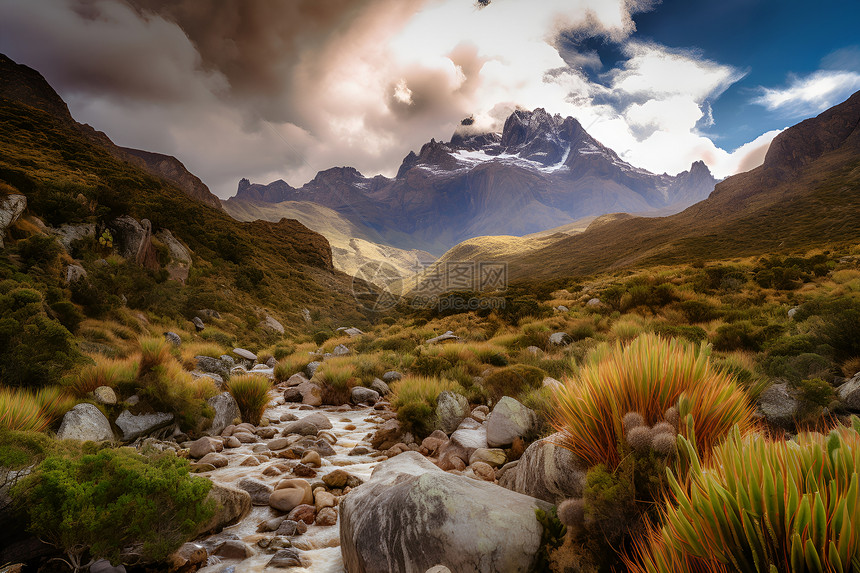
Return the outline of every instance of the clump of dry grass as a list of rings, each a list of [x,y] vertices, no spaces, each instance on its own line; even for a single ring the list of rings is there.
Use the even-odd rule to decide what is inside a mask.
[[[624,347],[619,343],[609,352],[600,352],[557,392],[553,425],[563,436],[563,444],[590,465],[603,463],[613,470],[620,461],[619,443],[623,436],[623,416],[629,412],[638,412],[648,426],[663,420],[664,413],[681,402],[684,421],[690,415],[699,450],[706,457],[716,444],[737,424],[744,432],[753,427],[753,405],[730,373],[711,367],[706,344],[697,347],[677,340],[646,333]],[[688,433],[687,425],[680,423],[682,436]]]
[[[256,425],[260,423],[263,414],[269,401],[268,393],[271,387],[270,381],[266,377],[250,374],[232,377],[228,385],[228,390],[236,401],[243,421]]]

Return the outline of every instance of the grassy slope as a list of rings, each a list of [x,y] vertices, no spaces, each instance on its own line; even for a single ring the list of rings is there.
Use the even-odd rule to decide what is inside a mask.
[[[124,214],[151,219],[154,229],[168,228],[195,252],[195,268],[187,289],[209,293],[221,306],[270,307],[282,322],[299,321],[301,307],[324,309],[333,316],[355,317],[348,277],[332,270],[330,249],[326,239],[295,221],[239,223],[220,210],[190,199],[174,186],[112,156],[62,119],[18,102],[0,99],[0,178],[28,196],[30,212],[51,222],[98,222]],[[251,268],[261,270],[264,277],[253,293],[225,287]]]

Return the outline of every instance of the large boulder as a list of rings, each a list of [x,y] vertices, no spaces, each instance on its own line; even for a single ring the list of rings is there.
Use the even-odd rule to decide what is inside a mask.
[[[470,413],[468,401],[465,397],[460,394],[449,391],[442,391],[437,398],[436,416],[437,420],[437,428],[449,435],[455,431],[461,423]]]
[[[95,237],[95,224],[90,223],[76,225],[64,224],[57,228],[48,227],[47,231],[56,237],[63,246],[66,251],[70,251],[73,242],[88,237]]]
[[[7,229],[16,221],[27,207],[27,200],[25,196],[20,194],[9,194],[7,195],[0,195],[0,248],[4,248],[3,238]]]
[[[556,504],[567,498],[582,496],[586,473],[588,469],[586,464],[570,451],[558,445],[561,441],[562,434],[557,433],[533,443],[526,449],[515,468],[505,473],[499,483],[514,491]]]
[[[252,504],[257,505],[264,506],[269,504],[270,496],[273,491],[273,487],[255,478],[247,477],[240,480],[237,484],[238,488],[245,491],[250,495]]]
[[[853,412],[860,412],[860,373],[857,373],[850,379],[841,385],[837,391],[838,396],[845,408]]]
[[[115,423],[122,432],[121,440],[126,441],[132,441],[141,436],[147,435],[158,429],[162,428],[170,424],[174,418],[173,414],[161,412],[150,414],[133,415],[128,410],[125,410],[116,418]]]
[[[284,334],[285,330],[284,326],[277,320],[270,316],[266,315],[265,319],[260,322],[260,327],[266,329],[270,330],[279,334]]]
[[[128,260],[132,261],[143,267],[153,270],[159,269],[158,259],[156,251],[152,244],[152,225],[148,219],[143,219],[139,222],[131,216],[124,215],[108,223],[113,233],[114,243],[118,250],[119,254]]]
[[[424,572],[437,565],[444,565],[452,571],[494,572],[503,571],[530,571],[535,566],[543,529],[535,516],[535,509],[548,510],[551,506],[545,502],[510,491],[493,484],[450,474],[439,469],[417,452],[405,452],[378,465],[368,482],[348,494],[340,503],[340,541],[345,570],[349,573],[368,573],[398,571]]]
[[[767,388],[759,397],[759,407],[766,420],[771,424],[787,430],[792,430],[798,411],[798,402],[790,393],[787,383],[776,383]]]
[[[510,445],[517,438],[521,438],[530,432],[535,426],[537,419],[535,412],[511,397],[503,396],[495,406],[489,416],[487,424],[487,442],[491,448]]]
[[[228,392],[223,392],[213,397],[206,401],[213,409],[215,413],[210,427],[207,433],[210,435],[220,435],[227,426],[233,423],[234,420],[241,417],[238,406],[232,395]]]
[[[385,396],[390,395],[391,391],[387,383],[382,380],[378,378],[374,378],[370,384],[369,388],[376,391],[380,396]]]
[[[154,235],[160,242],[166,246],[171,259],[165,267],[170,278],[182,284],[188,279],[189,274],[192,263],[191,252],[180,241],[176,239],[170,231],[166,229],[162,229]]]
[[[329,418],[323,412],[313,412],[299,419],[304,422],[313,424],[315,426],[320,430],[329,430],[334,428]]]
[[[226,364],[222,359],[203,355],[198,355],[194,357],[197,364],[197,368],[202,372],[207,373],[214,373],[218,375],[223,379],[229,378],[230,373],[229,369],[231,365]]]
[[[115,438],[109,421],[105,416],[94,404],[82,403],[77,405],[65,414],[57,434],[57,440],[69,439],[81,441],[110,441]]]
[[[250,494],[246,491],[230,486],[214,483],[207,497],[207,501],[212,499],[216,505],[216,511],[208,521],[200,525],[193,536],[195,538],[205,533],[216,532],[220,531],[225,527],[236,524],[246,517],[251,510],[252,505]]]

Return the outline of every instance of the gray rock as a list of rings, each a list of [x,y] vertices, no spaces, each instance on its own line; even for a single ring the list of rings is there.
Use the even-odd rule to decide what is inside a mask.
[[[247,492],[250,496],[252,505],[264,506],[268,505],[270,496],[273,491],[273,487],[257,479],[247,477],[242,479],[236,484],[238,488]]]
[[[389,386],[382,380],[378,378],[374,378],[369,387],[373,390],[377,392],[381,396],[386,396],[391,393]]]
[[[560,381],[548,376],[543,379],[542,384],[543,387],[548,387],[554,390],[557,390],[563,387],[563,385]]]
[[[219,357],[225,368],[229,370],[233,368],[237,364],[233,357],[227,354],[224,354]]]
[[[90,573],[126,573],[126,569],[122,563],[115,566],[105,559],[98,559],[90,565],[89,569]]]
[[[197,363],[197,368],[204,373],[216,373],[224,379],[229,377],[230,373],[229,369],[221,359],[209,357],[208,356],[199,355],[194,357]]]
[[[535,346],[529,346],[525,349],[529,354],[533,356],[537,356],[543,353],[543,352],[539,347]]]
[[[357,328],[353,327],[340,327],[336,329],[336,330],[345,334],[352,338],[360,336],[364,334],[364,332]]]
[[[513,470],[504,472],[500,480],[501,485],[523,494],[538,498],[556,505],[565,499],[582,496],[588,466],[568,450],[556,444],[560,443],[562,435],[557,433],[533,443],[527,448]]]
[[[343,344],[337,344],[332,351],[333,356],[345,356],[351,354],[351,350]]]
[[[382,380],[388,384],[390,384],[399,380],[402,379],[402,373],[395,371],[387,371],[382,375]]]
[[[217,319],[221,319],[222,317],[218,311],[213,309],[206,308],[198,310],[198,315],[202,317],[212,318]]]
[[[305,371],[306,375],[309,379],[313,377],[318,368],[321,366],[322,362],[318,361],[312,361],[306,366]]]
[[[117,426],[122,432],[122,441],[132,441],[138,437],[147,435],[158,429],[166,426],[173,422],[174,417],[173,414],[160,412],[151,414],[132,415],[128,410],[124,410],[118,417],[115,422]]]
[[[210,372],[201,372],[196,370],[190,372],[191,376],[195,379],[200,378],[207,378],[212,381],[217,388],[221,388],[224,384],[224,379],[218,374]]]
[[[309,381],[307,377],[302,373],[296,373],[291,376],[286,382],[286,386],[291,387],[297,386],[301,384]]]
[[[768,388],[759,396],[759,408],[769,423],[788,430],[792,430],[798,411],[798,404],[795,398],[790,394],[787,383],[775,383]]]
[[[488,418],[487,427],[487,443],[492,447],[496,447],[510,445],[515,439],[526,436],[535,426],[537,419],[536,413],[511,397],[505,396],[496,405]]]
[[[87,277],[88,276],[87,271],[80,265],[76,264],[72,264],[67,266],[66,272],[66,276],[65,280],[66,284],[71,284],[76,282]]]
[[[436,416],[437,420],[437,428],[449,435],[455,431],[461,423],[470,413],[468,401],[464,396],[450,391],[442,391],[437,398]]]
[[[116,394],[112,388],[108,386],[99,386],[92,392],[97,402],[108,405],[113,405],[117,403],[117,398]]]
[[[460,340],[460,337],[454,335],[452,331],[448,331],[443,334],[432,338],[426,341],[427,344],[434,344],[442,342],[456,340]]]
[[[301,567],[302,563],[298,552],[292,548],[278,550],[266,565],[267,568],[280,568]]]
[[[282,436],[296,435],[315,436],[319,433],[319,428],[311,422],[301,420],[287,423],[284,427],[282,432]]]
[[[322,388],[313,382],[308,381],[303,383],[295,388],[302,394],[302,403],[313,406],[322,406]]]
[[[205,533],[216,532],[224,528],[239,522],[247,516],[252,506],[250,494],[243,490],[215,482],[212,487],[207,497],[207,501],[212,499],[216,504],[216,510],[211,519],[200,525],[195,533],[191,537],[195,538]]]
[[[82,441],[113,441],[114,437],[109,420],[105,416],[95,405],[87,403],[80,403],[65,414],[57,434],[57,439],[68,439]]]
[[[302,421],[313,424],[320,430],[329,430],[333,428],[333,426],[330,420],[324,413],[320,412],[314,412],[301,418]]]
[[[284,334],[285,330],[284,326],[277,320],[267,314],[265,318],[260,324],[260,327],[266,329],[273,331],[279,334]]]
[[[295,403],[303,401],[303,396],[300,390],[296,387],[290,387],[284,390],[283,397],[284,401],[288,403]]]
[[[378,465],[368,482],[348,494],[340,503],[340,540],[345,569],[348,573],[400,571],[423,571],[442,563],[454,571],[494,572],[503,571],[528,571],[534,568],[543,528],[536,520],[535,509],[549,510],[550,504],[507,490],[496,485],[449,474],[439,469],[416,452],[405,452]],[[475,526],[477,515],[481,526]]]
[[[555,310],[559,312],[565,313],[569,312],[569,308],[567,306],[563,305],[560,305],[556,307]]]
[[[257,360],[257,355],[245,349],[241,348],[234,348],[232,352],[241,358],[247,360],[252,361],[252,362]]]
[[[165,267],[171,279],[184,284],[188,278],[192,264],[192,260],[190,251],[166,229],[162,229],[155,234],[156,238],[164,244],[167,248],[171,259]]]
[[[587,307],[596,308],[601,306],[602,302],[597,298],[592,298],[587,301],[586,305]]]
[[[837,393],[839,398],[842,402],[844,407],[849,410],[855,412],[860,412],[860,373],[857,373],[838,388]]]
[[[181,337],[177,333],[170,331],[164,333],[165,340],[170,343],[174,346],[177,347],[181,346],[182,342]]]
[[[192,320],[192,322],[195,328],[198,332],[203,330],[205,329],[205,325],[201,318],[195,316]]]
[[[228,392],[222,392],[222,393],[207,400],[207,403],[214,409],[215,413],[210,427],[206,434],[215,436],[220,435],[227,426],[233,423],[236,418],[240,418],[240,412],[237,404],[232,395]]]
[[[95,237],[95,224],[91,223],[87,224],[80,224],[76,225],[64,224],[57,228],[48,227],[48,232],[55,236],[63,246],[67,252],[71,250],[71,244],[75,241],[88,237]]]
[[[272,368],[272,369],[276,367],[278,363],[277,359],[272,356],[271,356],[266,360],[266,365],[268,368]]]
[[[20,194],[11,194],[7,195],[0,195],[0,248],[4,248],[4,244],[3,240],[6,230],[17,220],[27,207],[27,200],[25,196]]]
[[[121,256],[142,266],[148,266],[154,261],[157,268],[157,256],[151,242],[151,222],[145,218],[139,222],[128,215],[124,215],[108,223],[114,238],[114,245]]]
[[[310,311],[306,308],[301,308],[301,312],[303,319],[306,323],[311,323],[312,319]]]
[[[379,393],[372,389],[359,386],[357,386],[351,389],[351,402],[356,405],[363,404],[375,405],[379,401],[380,397]]]
[[[788,318],[794,318],[794,317],[798,311],[799,310],[798,307],[795,307],[788,310],[787,313]]]
[[[567,333],[563,332],[556,332],[551,334],[549,338],[549,344],[556,346],[562,346],[570,344],[571,338]]]

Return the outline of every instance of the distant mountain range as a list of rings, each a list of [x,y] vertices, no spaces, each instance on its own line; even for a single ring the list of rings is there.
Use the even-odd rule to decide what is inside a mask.
[[[507,118],[502,133],[474,133],[465,125],[446,143],[430,140],[417,154],[410,151],[393,179],[382,176],[367,178],[350,166],[325,170],[298,189],[281,180],[265,185],[241,181],[236,196],[223,203],[229,213],[243,203],[312,202],[333,209],[352,222],[372,231],[375,241],[406,249],[420,249],[439,254],[461,241],[483,235],[525,235],[568,224],[585,217],[617,212],[664,214],[677,212],[707,197],[717,183],[704,163],[697,162],[679,176],[657,175],[631,165],[589,135],[575,118],[549,114],[541,108],[531,111],[516,111]]]
[[[846,101],[781,133],[773,140],[762,165],[750,171],[732,176],[719,183],[708,198],[675,215],[664,217],[605,216],[592,221],[586,230],[561,228],[527,237],[480,237],[458,244],[441,258],[437,267],[426,272],[433,273],[448,261],[506,261],[510,280],[538,280],[558,277],[586,275],[624,267],[682,263],[759,255],[771,252],[793,252],[839,244],[856,245],[860,238],[860,91]]]

